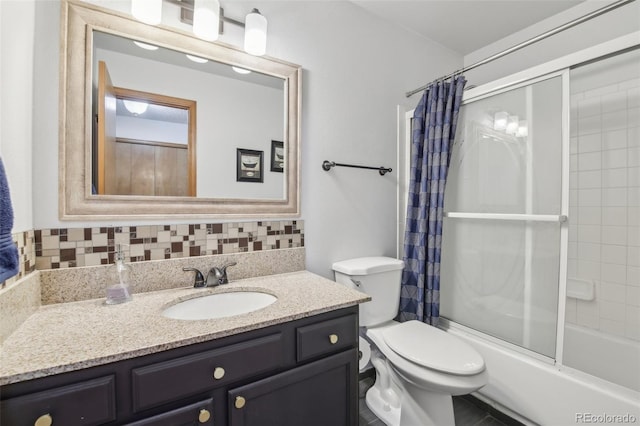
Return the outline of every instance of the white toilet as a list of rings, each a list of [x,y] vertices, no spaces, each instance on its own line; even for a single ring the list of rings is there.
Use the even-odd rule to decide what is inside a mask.
[[[475,349],[461,340],[437,328],[418,321],[398,322],[392,320],[398,312],[403,261],[386,257],[363,257],[334,263],[335,281],[368,294],[373,300],[359,306],[360,326],[367,328],[366,336],[372,342],[371,361],[376,371],[376,381],[366,394],[366,403],[374,414],[389,426],[454,426],[452,395],[460,395],[473,392],[487,383],[487,375],[483,358]]]

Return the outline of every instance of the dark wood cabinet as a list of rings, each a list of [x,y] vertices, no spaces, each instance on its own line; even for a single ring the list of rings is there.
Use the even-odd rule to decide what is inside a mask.
[[[281,332],[275,334],[220,348],[133,369],[131,374],[132,382],[133,410],[137,412],[180,398],[205,391],[213,387],[235,382],[246,377],[254,377],[260,373],[275,371],[285,365],[285,352]]]
[[[214,410],[212,398],[204,401],[193,404],[173,410],[142,420],[129,424],[129,426],[194,426],[198,425],[203,426],[211,426],[215,425],[213,415]]]
[[[205,342],[77,371],[12,384],[0,388],[0,425],[32,425],[43,416],[44,424],[75,426],[101,425],[172,426],[192,425],[267,426],[357,426],[358,420],[358,354],[358,330],[357,305],[289,322]]]
[[[107,376],[55,388],[44,391],[36,392],[2,401],[0,405],[1,425],[22,426],[45,425],[49,422],[64,425],[79,425],[88,426],[105,424],[116,419],[115,400],[115,389],[114,376]]]
[[[324,321],[309,325],[296,328],[296,339],[297,345],[296,356],[298,362],[309,360],[342,349],[346,349],[352,346],[354,341],[358,340],[357,316],[353,315]]]
[[[357,349],[352,349],[285,372],[229,391],[229,426],[301,426],[356,425],[358,421],[357,401],[350,397],[357,390]]]

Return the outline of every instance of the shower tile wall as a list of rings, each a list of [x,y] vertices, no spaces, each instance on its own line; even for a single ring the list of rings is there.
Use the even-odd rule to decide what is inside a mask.
[[[597,88],[571,93],[571,136],[569,257],[568,276],[595,282],[595,298],[591,301],[568,298],[566,308],[567,322],[640,341],[640,104],[640,78],[603,82],[601,74],[583,79],[592,79],[585,85]]]

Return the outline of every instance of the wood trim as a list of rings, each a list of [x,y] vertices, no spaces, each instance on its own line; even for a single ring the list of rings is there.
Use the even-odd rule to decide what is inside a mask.
[[[126,138],[116,138],[117,143],[124,143],[140,145],[147,145],[159,147],[163,147],[181,149],[188,149],[188,145],[184,144],[166,142],[162,142],[143,140],[134,139]]]
[[[206,42],[184,31],[161,26],[152,26],[141,24],[128,15],[76,0],[61,0],[61,85],[59,203],[60,220],[112,220],[145,219],[167,220],[200,218],[217,219],[248,218],[300,218],[300,199],[299,195],[300,165],[301,66],[274,58],[249,55],[240,49],[220,42]],[[285,198],[280,200],[221,198],[117,196],[96,196],[91,194],[91,169],[90,158],[92,79],[87,80],[87,73],[92,73],[91,50],[92,29],[152,43],[284,79],[286,106],[286,121],[284,141],[287,152],[287,172]]]
[[[196,101],[159,94],[118,87],[113,87],[117,98],[123,99],[140,100],[144,100],[154,104],[183,109],[188,109],[191,113],[191,109],[195,109]]]

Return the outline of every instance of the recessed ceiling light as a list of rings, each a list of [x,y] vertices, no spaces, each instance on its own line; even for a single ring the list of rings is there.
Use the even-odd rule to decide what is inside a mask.
[[[148,107],[148,103],[139,101],[136,101],[124,99],[123,102],[126,109],[131,113],[136,116],[140,114],[142,114],[146,111]]]
[[[156,50],[160,47],[153,45],[137,41],[133,41],[134,44],[141,48],[152,51]]]
[[[235,67],[237,66],[232,66],[232,69],[236,72],[240,74],[247,74],[251,73],[251,71],[243,68]]]
[[[202,58],[197,56],[189,55],[191,54],[186,54],[186,57],[192,61],[198,63],[207,63],[208,61],[208,59]]]

